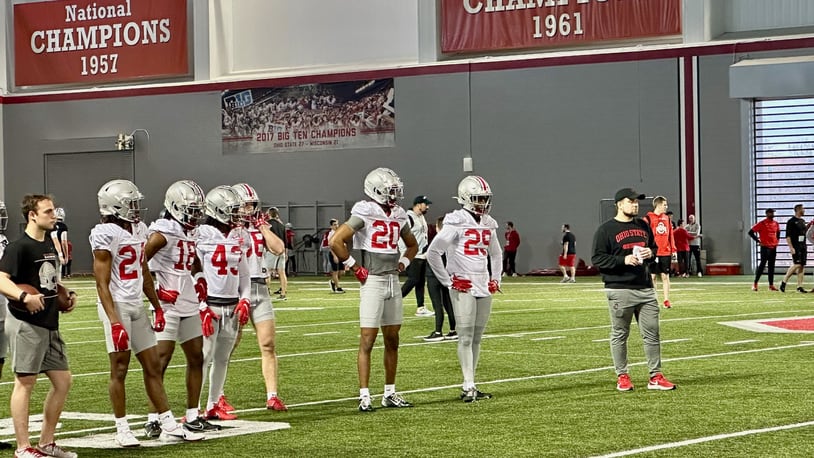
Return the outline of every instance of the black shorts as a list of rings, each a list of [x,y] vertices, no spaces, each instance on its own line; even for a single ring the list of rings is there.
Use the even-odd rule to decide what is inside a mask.
[[[671,256],[667,255],[668,256],[657,256],[654,262],[651,264],[650,271],[653,274],[670,274],[671,268]]]
[[[329,252],[329,261],[331,269],[332,272],[341,271],[345,268],[344,267],[343,263],[335,261],[335,257],[331,254]]]
[[[796,265],[805,266],[807,259],[807,246],[804,244],[794,244],[793,246],[796,253],[792,256],[793,264]]]

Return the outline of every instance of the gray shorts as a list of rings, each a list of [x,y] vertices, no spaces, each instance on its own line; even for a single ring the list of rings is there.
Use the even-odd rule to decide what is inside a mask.
[[[361,328],[378,328],[382,326],[401,325],[403,321],[403,312],[402,299],[398,275],[393,274],[384,275],[370,275],[366,281],[360,288],[360,305],[359,310]]]
[[[129,338],[129,348],[133,353],[137,354],[149,348],[157,345],[156,336],[152,328],[152,324],[142,303],[114,303],[114,306],[119,316],[119,318],[127,333]],[[97,311],[104,328],[107,352],[112,353],[116,351],[113,342],[110,322],[101,304],[97,304]]]
[[[165,316],[166,324],[164,330],[155,334],[157,341],[170,341],[177,342],[182,344],[195,338],[202,336],[201,316],[197,314],[185,317],[175,316]]]
[[[274,320],[275,316],[273,306],[267,285],[251,282],[251,313],[250,315],[253,323],[257,323],[270,320]]]
[[[285,267],[287,257],[285,253],[279,255],[275,255],[271,252],[267,252],[264,256],[265,266],[268,271],[275,271],[279,269],[284,269]]]
[[[9,339],[9,348],[12,361],[12,371],[18,374],[36,374],[56,370],[69,370],[67,355],[65,351],[65,345],[58,330],[50,330],[16,319],[13,315],[9,314],[5,322],[5,331]]]

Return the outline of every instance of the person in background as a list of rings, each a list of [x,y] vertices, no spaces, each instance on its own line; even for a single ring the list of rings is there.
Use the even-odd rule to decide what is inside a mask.
[[[675,242],[677,254],[678,270],[677,272],[679,276],[684,278],[688,277],[690,248],[689,241],[689,237],[684,220],[679,219],[673,234]]]
[[[344,266],[339,261],[335,254],[328,247],[329,264],[331,273],[331,279],[330,284],[333,293],[342,294],[346,293],[340,285],[339,281],[341,274],[344,270]],[[331,240],[339,226],[338,220],[334,219],[330,219],[330,231],[326,233],[325,239],[329,245]]]
[[[563,233],[562,242],[562,252],[558,259],[558,264],[563,276],[561,283],[575,283],[576,265],[576,258],[575,237],[570,230],[570,224],[563,224],[560,231]],[[571,275],[568,275],[569,270]]]
[[[11,367],[15,377],[10,399],[10,409],[17,446],[14,456],[18,458],[53,456],[74,458],[78,455],[55,444],[55,431],[71,386],[72,379],[64,344],[59,331],[59,313],[55,297],[59,289],[58,278],[59,262],[54,244],[47,232],[53,230],[56,220],[53,198],[47,195],[25,195],[21,207],[26,226],[20,238],[8,244],[0,261],[0,292],[7,298],[17,301],[18,307],[9,306],[5,324],[11,358]],[[44,403],[38,447],[31,447],[29,427],[30,399],[40,373],[47,377],[51,386]],[[26,284],[37,288],[37,294],[30,294],[20,288],[17,284]],[[67,311],[72,311],[76,303],[76,293],[69,292],[69,302]]]
[[[293,228],[293,226],[290,222],[285,224],[285,236],[284,240],[286,249],[286,262],[284,263],[288,270],[287,271],[289,275],[296,276],[297,269],[295,247],[295,243],[296,233]]]
[[[803,204],[798,204],[794,206],[794,215],[787,221],[786,228],[786,240],[793,262],[786,273],[780,286],[780,291],[785,292],[786,285],[792,275],[797,274],[797,292],[802,293],[807,293],[803,286],[805,267],[807,260],[806,232],[809,227],[814,224],[814,220],[807,224],[803,218],[805,211]]]
[[[424,294],[426,278],[426,252],[428,245],[428,227],[425,216],[432,202],[424,195],[416,197],[413,201],[413,205],[411,209],[407,211],[408,223],[415,238],[418,244],[418,252],[408,268],[407,269],[407,280],[402,284],[401,289],[402,297],[405,298],[414,287],[417,305],[415,316],[422,317],[433,316],[435,313],[424,306],[425,295]],[[406,248],[403,242],[400,245],[400,251],[405,252]]]
[[[660,311],[652,277],[648,272],[648,266],[654,262],[657,246],[649,224],[638,218],[639,202],[645,195],[624,187],[615,193],[616,215],[598,228],[594,236],[591,262],[599,269],[604,281],[611,325],[610,348],[617,379],[617,390],[625,392],[635,389],[629,374],[628,355],[628,340],[632,319],[636,318],[643,341],[644,353],[650,376],[647,388],[651,390],[672,390],[677,387],[665,378],[661,371],[661,358],[659,324]]]
[[[686,229],[689,235],[690,255],[691,258],[690,263],[694,258],[696,267],[696,272],[698,277],[702,277],[701,254],[701,241],[702,237],[700,224],[697,221],[695,215],[689,214],[687,222]],[[690,265],[688,264],[687,272],[690,273]]]
[[[769,290],[774,291],[779,291],[774,285],[774,274],[776,257],[780,236],[780,226],[774,219],[775,211],[772,207],[765,210],[765,218],[751,227],[747,234],[760,246],[760,262],[756,271],[752,291],[758,291],[758,282],[768,264],[768,274]]]
[[[503,270],[503,274],[514,277],[518,276],[516,269],[516,256],[520,241],[520,237],[512,221],[508,221],[506,224],[506,230],[504,234],[505,241],[503,257],[504,261]]]
[[[433,342],[447,340],[458,340],[458,336],[456,330],[456,321],[451,301],[449,289],[443,286],[439,281],[431,268],[427,268],[427,289],[435,311],[435,329],[431,334],[424,338],[424,341]],[[443,216],[437,218],[435,225],[436,230],[432,234],[429,241],[431,243],[434,237],[443,227]],[[444,312],[448,317],[450,331],[445,335],[443,334]],[[446,266],[446,254],[443,254],[442,260]]]
[[[268,270],[275,273],[280,282],[281,287],[272,294],[278,295],[277,299],[283,301],[287,300],[287,271],[286,273],[287,255],[285,248],[281,254],[274,254],[269,250],[265,250],[266,265]],[[273,234],[282,241],[286,240],[287,232],[286,227],[281,220],[279,210],[275,207],[271,207],[268,212],[268,223]],[[268,275],[267,280],[268,284],[270,285],[272,275]]]
[[[662,196],[656,196],[653,200],[653,206],[654,210],[648,213],[643,219],[649,224],[658,248],[656,255],[656,260],[651,266],[651,273],[653,277],[653,283],[655,284],[657,275],[661,276],[664,299],[663,304],[665,308],[671,308],[671,304],[669,299],[670,287],[670,274],[673,254],[676,252],[673,234],[672,225],[669,217],[666,213],[668,207],[668,203],[666,198]]]
[[[57,249],[61,266],[61,276],[68,279],[67,269],[67,265],[69,257],[68,242],[68,228],[64,221],[65,219],[65,210],[59,206],[55,211],[57,222],[54,229],[50,234],[55,246]]]

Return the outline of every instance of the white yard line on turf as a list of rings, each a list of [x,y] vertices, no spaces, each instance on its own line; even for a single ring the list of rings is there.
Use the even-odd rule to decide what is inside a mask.
[[[752,343],[759,342],[759,340],[755,339],[746,339],[748,340],[733,341],[729,342],[725,342],[722,344],[727,345],[735,345],[748,343]]]
[[[728,439],[752,435],[814,426],[814,420],[806,422],[770,427],[709,436],[675,442],[656,445],[623,451],[613,453],[604,455],[598,455],[593,458],[611,458],[627,456],[661,450],[698,444],[708,442]]]

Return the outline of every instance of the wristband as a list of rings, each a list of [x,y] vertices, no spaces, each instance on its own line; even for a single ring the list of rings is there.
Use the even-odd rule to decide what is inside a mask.
[[[342,262],[345,267],[349,268],[353,267],[356,263],[356,260],[351,256],[349,256],[346,260]]]
[[[411,262],[409,258],[405,257],[401,257],[398,262],[404,265],[404,268],[407,269]]]
[[[19,302],[24,302],[25,299],[28,294],[26,291],[22,291],[18,298]]]

